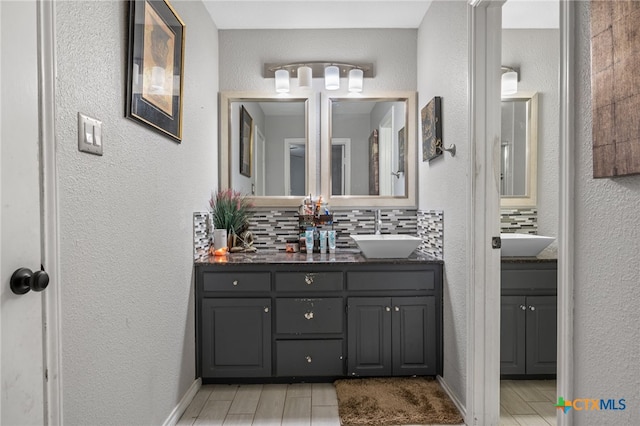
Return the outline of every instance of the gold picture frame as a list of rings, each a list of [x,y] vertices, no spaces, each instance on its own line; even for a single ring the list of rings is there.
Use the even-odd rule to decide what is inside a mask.
[[[131,0],[130,5],[129,26],[129,50],[128,55],[126,117],[139,122],[179,142],[182,140],[182,121],[184,53],[184,41],[185,25],[167,0]]]

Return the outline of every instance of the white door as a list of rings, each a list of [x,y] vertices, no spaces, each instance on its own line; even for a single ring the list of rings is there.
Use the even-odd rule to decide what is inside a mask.
[[[0,374],[1,378],[0,397],[0,425],[45,425],[43,347],[43,293],[31,291],[22,295],[15,295],[10,288],[10,278],[17,269],[25,267],[35,271],[40,269],[41,261],[39,146],[39,126],[37,52],[37,10],[35,1],[0,1],[0,83],[1,87],[0,108],[0,234],[1,238],[0,255],[0,307]]]

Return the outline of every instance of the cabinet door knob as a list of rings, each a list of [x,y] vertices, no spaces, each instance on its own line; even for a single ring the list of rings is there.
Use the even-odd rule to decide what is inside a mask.
[[[391,308],[389,307],[385,307],[385,310],[388,312],[392,311],[391,310]]]
[[[520,306],[519,306],[521,310],[526,310],[527,308],[526,306],[521,304]]]
[[[535,306],[531,306],[530,304],[529,308],[531,311],[535,311],[536,310]]]
[[[234,285],[232,286],[237,286],[238,285],[238,281],[236,280],[234,280],[232,284]]]
[[[312,357],[310,356],[306,356],[306,360],[308,363],[312,363]]]
[[[397,312],[401,311],[400,310],[398,306],[397,306],[393,309]]]
[[[314,313],[312,312],[306,312],[304,315],[305,319],[309,320],[314,318]]]
[[[310,273],[306,274],[305,275],[305,281],[307,285],[311,285],[314,281],[314,274]]]
[[[265,307],[264,310],[265,313],[268,313],[269,312],[269,308],[267,307]]]

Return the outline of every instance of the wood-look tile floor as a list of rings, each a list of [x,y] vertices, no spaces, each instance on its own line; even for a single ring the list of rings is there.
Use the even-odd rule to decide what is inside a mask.
[[[179,421],[176,425],[261,425],[322,426],[340,426],[336,393],[332,383],[320,384],[288,384],[252,385],[203,385]]]
[[[500,424],[504,426],[556,426],[556,421],[557,410],[554,406],[557,400],[556,395],[556,380],[501,380],[501,401]]]
[[[270,426],[282,425],[301,426],[340,426],[335,388],[331,383],[315,384],[221,385],[203,385],[177,424],[181,426],[188,425],[213,425]],[[556,426],[556,380],[501,380],[501,403],[500,424],[506,426]]]
[[[274,426],[279,425],[302,426],[340,426],[338,412],[337,397],[334,386],[330,383],[310,384],[229,385],[203,385],[177,424],[181,426],[188,425],[224,425],[261,426],[265,425]],[[430,426],[428,425],[411,425],[415,426]]]

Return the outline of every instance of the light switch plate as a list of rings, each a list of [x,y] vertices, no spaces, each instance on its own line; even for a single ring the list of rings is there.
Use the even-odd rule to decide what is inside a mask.
[[[103,154],[102,127],[102,122],[96,119],[87,116],[81,113],[78,113],[78,149],[80,151],[102,156]]]

